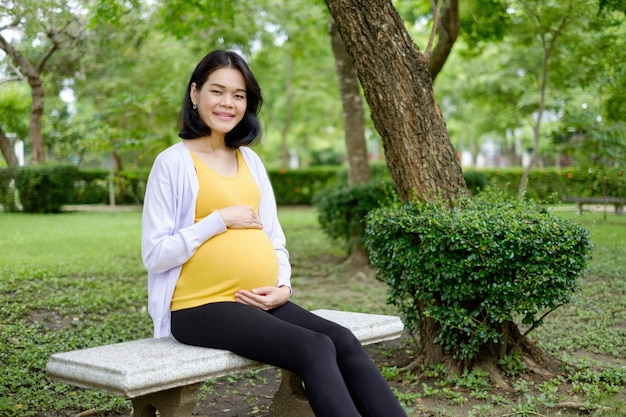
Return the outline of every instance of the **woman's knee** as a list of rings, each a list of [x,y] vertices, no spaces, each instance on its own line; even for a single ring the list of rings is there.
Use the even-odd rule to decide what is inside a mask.
[[[334,342],[328,335],[320,333],[313,333],[304,340],[302,341],[300,350],[301,360],[307,363],[311,361],[317,362],[322,361],[334,360],[337,354],[336,348]]]
[[[362,350],[362,346],[360,342],[356,337],[349,329],[339,326],[337,326],[329,335],[333,342],[337,351],[339,354]]]

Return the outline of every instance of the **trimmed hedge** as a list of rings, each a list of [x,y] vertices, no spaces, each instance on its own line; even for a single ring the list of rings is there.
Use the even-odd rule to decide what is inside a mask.
[[[582,170],[575,167],[569,167],[561,169],[551,168],[535,169],[531,170],[525,194],[528,198],[544,201],[549,200],[555,193],[558,197],[573,196],[603,196],[603,179],[605,183],[607,196],[626,197],[626,180],[621,169],[606,169],[603,178],[601,172]],[[478,171],[467,171],[465,175],[471,172],[481,172],[487,179],[488,185],[504,191],[511,196],[516,196],[523,173],[523,168],[509,168],[505,169],[486,169]]]
[[[75,184],[75,189],[73,201],[74,204],[107,204],[109,199],[108,184],[109,171],[101,169],[90,169],[86,170],[80,170],[79,175]]]
[[[278,205],[312,205],[315,194],[324,189],[335,186],[343,186],[348,182],[345,167],[334,166],[292,170],[268,169]],[[596,172],[590,172],[571,167],[559,170],[553,168],[532,170],[526,192],[527,197],[541,201],[553,200],[555,193],[558,197],[571,196],[602,196],[602,177]],[[469,190],[474,195],[491,186],[500,189],[515,197],[523,172],[521,168],[466,170],[464,177]],[[69,204],[109,204],[108,178],[110,174],[108,170],[98,169],[78,170],[75,185],[75,192]],[[114,180],[115,199],[118,204],[142,204],[149,168],[116,173]],[[0,169],[0,202],[6,211],[16,210],[15,189],[11,185],[11,180],[16,178],[18,171],[27,167],[12,169]],[[620,169],[606,170],[606,178],[607,196],[626,196],[626,181]],[[384,163],[373,163],[371,167],[373,181],[391,181],[387,167]]]
[[[363,240],[365,226],[364,219],[367,214],[373,210],[398,200],[395,184],[390,180],[374,180],[369,182],[351,187],[345,184],[338,185],[321,190],[314,196],[313,203],[318,213],[318,220],[324,233],[331,238],[342,242],[347,252],[351,253],[356,246],[364,247]]]
[[[276,199],[279,205],[310,205],[315,194],[319,191],[333,185],[337,182],[338,178],[339,169],[332,167],[317,167],[308,169],[294,170],[268,170],[268,174],[270,178]]]
[[[366,218],[366,246],[379,280],[388,284],[388,302],[398,307],[407,328],[412,331],[418,331],[420,320],[419,311],[439,323],[440,331],[434,342],[440,344],[458,359],[471,359],[488,343],[502,344],[505,340],[505,323],[517,320],[533,328],[539,327],[546,312],[570,302],[579,287],[578,278],[586,271],[592,248],[589,231],[577,224],[557,217],[532,202],[519,200],[486,191],[473,198],[459,199],[452,210],[443,202],[398,204],[374,210]]]
[[[17,168],[7,168],[3,169],[0,169],[0,204],[6,212],[15,212],[19,211],[16,201],[17,196],[16,191],[14,186],[17,173]]]
[[[41,164],[33,166],[22,167],[17,170],[15,185],[19,193],[19,197],[23,212],[29,213],[60,213],[63,205],[67,204],[72,202],[74,194],[74,184],[78,176],[78,169],[76,166],[67,164]]]
[[[91,169],[89,170],[81,170],[78,181],[75,186],[75,204],[109,204],[109,187],[110,171],[102,169]],[[141,170],[119,172],[115,174],[113,179],[115,198],[116,204],[123,204],[138,205],[143,203],[143,200],[148,173],[148,169],[139,169]]]

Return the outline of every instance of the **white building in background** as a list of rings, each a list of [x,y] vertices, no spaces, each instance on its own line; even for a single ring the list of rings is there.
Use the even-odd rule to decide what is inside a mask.
[[[486,139],[480,147],[475,157],[470,150],[464,150],[460,152],[460,156],[461,166],[479,169],[487,168],[505,168],[513,166],[519,166],[520,162],[524,169],[530,163],[531,155],[531,151],[522,147],[521,141],[517,140],[514,143],[514,148],[512,152],[506,153],[502,151],[501,143],[492,139]]]
[[[477,156],[476,164],[477,168],[498,167],[500,162],[500,156],[501,154],[500,147],[497,143],[492,140],[487,139],[481,146],[479,152]]]
[[[14,151],[18,162],[18,166],[24,166],[24,144],[23,140],[17,139],[14,144]]]
[[[6,133],[5,135],[9,140],[14,142],[13,146],[15,155],[18,162],[18,166],[24,166],[25,159],[24,152],[24,142],[20,139],[17,138],[15,133]]]
[[[288,159],[289,168],[293,170],[298,169],[300,165],[300,163],[298,155],[297,150],[292,148],[288,150],[289,160]]]

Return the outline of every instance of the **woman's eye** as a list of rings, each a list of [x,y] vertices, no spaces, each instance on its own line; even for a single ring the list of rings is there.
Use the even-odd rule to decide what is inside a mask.
[[[236,95],[234,96],[238,99],[245,100],[246,97],[243,95]]]
[[[211,93],[216,94],[216,95],[221,94],[221,91],[219,90],[211,90],[210,89]]]

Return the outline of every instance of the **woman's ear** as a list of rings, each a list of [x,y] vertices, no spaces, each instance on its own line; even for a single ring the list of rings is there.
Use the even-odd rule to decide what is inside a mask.
[[[195,81],[191,84],[190,91],[190,97],[193,104],[197,104],[198,100],[198,92]]]

